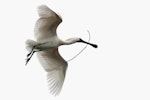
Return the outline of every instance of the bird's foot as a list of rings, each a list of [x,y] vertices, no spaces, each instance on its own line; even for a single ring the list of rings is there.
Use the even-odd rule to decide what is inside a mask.
[[[26,59],[26,64],[25,64],[26,66],[29,61],[30,61],[31,57]]]

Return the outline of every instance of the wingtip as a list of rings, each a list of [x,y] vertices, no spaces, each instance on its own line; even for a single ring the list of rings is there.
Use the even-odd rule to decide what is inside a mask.
[[[53,11],[46,5],[42,4],[43,5],[39,5],[37,8],[39,16],[40,17],[50,17],[51,16]]]
[[[48,6],[44,4],[42,4],[38,6],[37,9],[46,8],[47,7],[48,9]]]

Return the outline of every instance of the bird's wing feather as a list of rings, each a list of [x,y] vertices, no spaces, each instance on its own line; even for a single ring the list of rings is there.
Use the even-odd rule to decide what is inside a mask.
[[[47,72],[47,76],[49,88],[51,93],[55,95],[58,95],[60,93],[63,83],[64,83],[65,75],[67,67],[67,63],[60,55],[58,51],[58,49],[51,49],[53,50],[48,50],[37,52],[37,55],[40,62],[43,67]]]
[[[45,40],[51,37],[56,35],[56,30],[58,26],[62,21],[61,17],[58,15],[53,11],[45,5],[42,5],[38,7],[38,13],[40,18],[38,19],[35,25],[35,30],[34,28],[35,33],[35,37],[37,41],[40,41]]]

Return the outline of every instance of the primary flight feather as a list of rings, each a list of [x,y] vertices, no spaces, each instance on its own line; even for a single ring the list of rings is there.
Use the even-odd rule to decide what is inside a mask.
[[[31,52],[27,55],[26,64],[27,64],[35,52],[37,53],[37,58],[38,56],[39,61],[44,69],[47,73],[48,87],[49,85],[50,92],[54,95],[58,95],[60,92],[62,88],[64,81],[67,68],[68,64],[60,55],[58,51],[58,47],[62,45],[67,45],[72,44],[78,42],[80,42],[88,44],[96,48],[97,48],[97,45],[84,41],[80,38],[71,38],[66,40],[62,40],[57,37],[56,30],[58,26],[62,21],[62,18],[49,8],[45,5],[42,5],[38,7],[38,10],[39,18],[37,21],[35,25],[34,33],[36,41],[31,40],[27,40],[26,43],[26,47],[29,52]]]

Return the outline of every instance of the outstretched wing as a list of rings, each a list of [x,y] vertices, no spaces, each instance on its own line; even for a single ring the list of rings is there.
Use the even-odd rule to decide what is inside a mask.
[[[51,50],[52,49],[48,50],[37,52],[37,55],[40,62],[43,67],[47,73],[47,75],[48,83],[50,91],[53,95],[58,95],[60,92],[62,88],[64,82],[66,70],[67,68],[67,63],[59,54],[58,49],[53,49]]]
[[[35,37],[37,41],[41,41],[45,40],[44,41],[49,38],[56,35],[56,30],[58,26],[62,21],[61,17],[58,15],[53,11],[45,5],[42,5],[38,7],[38,13],[40,18],[38,19],[35,25],[35,30],[34,28],[35,33]]]

